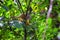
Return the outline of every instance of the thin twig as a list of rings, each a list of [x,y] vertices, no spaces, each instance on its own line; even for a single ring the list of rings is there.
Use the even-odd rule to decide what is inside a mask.
[[[18,7],[18,8],[20,11],[20,12],[24,13],[23,8],[22,10],[22,6],[19,0],[16,0]]]

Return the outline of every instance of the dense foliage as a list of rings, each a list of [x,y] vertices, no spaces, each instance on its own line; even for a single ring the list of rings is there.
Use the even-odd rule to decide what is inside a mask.
[[[60,0],[54,0],[52,5],[53,5],[51,13],[49,18],[46,20],[47,16],[47,13],[49,9],[50,3],[50,1],[48,0],[18,0],[20,1],[14,0],[1,0],[0,3],[0,40],[56,40],[60,39]],[[30,17],[28,17],[25,19],[23,19],[24,21],[21,21],[20,18],[21,16],[20,15],[24,14],[22,13],[26,14],[30,13],[29,14]],[[29,19],[29,25],[27,24],[26,26],[26,22],[24,22],[27,20]],[[46,22],[47,20],[47,24]]]

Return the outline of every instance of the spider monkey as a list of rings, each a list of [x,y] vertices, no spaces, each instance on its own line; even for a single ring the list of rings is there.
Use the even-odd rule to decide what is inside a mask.
[[[31,0],[29,0],[29,4],[27,5],[27,10],[26,10],[26,13],[23,12],[23,14],[20,15],[18,18],[19,21],[24,21],[26,25],[29,25],[30,24],[30,14],[31,14],[32,8],[29,6],[31,1]],[[16,1],[19,2],[20,5],[17,5],[21,7],[21,5],[19,1]],[[23,11],[23,10],[22,10]]]
[[[25,21],[25,24],[28,25],[30,24],[30,14],[32,10],[30,7],[29,12],[28,10],[26,14],[24,14],[24,13],[19,16],[18,19],[18,20],[22,22]]]

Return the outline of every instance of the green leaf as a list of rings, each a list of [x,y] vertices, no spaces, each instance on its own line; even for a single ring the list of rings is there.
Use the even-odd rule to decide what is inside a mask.
[[[47,20],[48,25],[51,25],[52,24],[52,20],[53,19],[49,18]]]

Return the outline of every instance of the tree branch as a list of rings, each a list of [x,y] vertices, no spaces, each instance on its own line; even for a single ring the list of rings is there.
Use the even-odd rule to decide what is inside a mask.
[[[49,18],[51,13],[53,4],[53,0],[50,0],[50,4],[49,9],[47,13],[47,20]]]
[[[50,4],[47,14],[46,22],[46,26],[43,33],[43,40],[45,40],[46,36],[46,32],[48,28],[48,24],[47,19],[51,17],[50,16],[52,10],[53,4],[53,0],[50,0]]]

